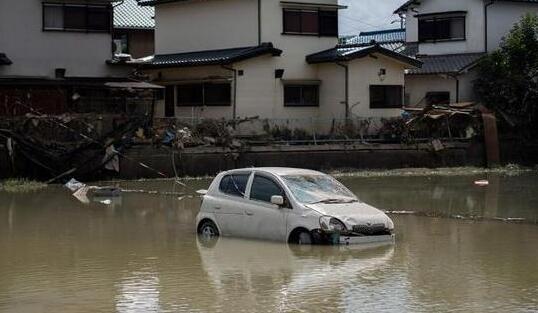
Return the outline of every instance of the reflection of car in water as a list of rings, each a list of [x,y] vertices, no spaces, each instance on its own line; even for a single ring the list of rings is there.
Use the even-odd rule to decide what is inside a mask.
[[[228,236],[274,240],[305,244],[317,243],[340,244],[348,244],[392,241],[394,226],[392,220],[381,211],[361,201],[343,185],[329,175],[310,170],[286,168],[250,168],[233,170],[221,173],[213,181],[208,190],[201,191],[203,198],[201,209],[196,220],[198,233],[207,238],[221,235]]]
[[[304,311],[320,311],[314,299],[321,293],[320,301],[328,301],[323,305],[338,302],[342,295],[350,292],[355,288],[367,287],[369,281],[361,281],[360,277],[378,277],[376,283],[380,287],[384,284],[391,284],[391,278],[383,275],[384,268],[391,260],[394,253],[394,245],[385,243],[343,246],[315,246],[285,245],[277,243],[230,238],[215,238],[208,240],[198,237],[198,248],[202,265],[216,291],[217,298],[235,299],[237,307],[252,307],[251,311],[255,311],[254,307],[261,302],[268,306],[264,309],[269,312],[273,306],[285,311],[296,306],[305,306]],[[312,299],[305,302],[305,298]]]

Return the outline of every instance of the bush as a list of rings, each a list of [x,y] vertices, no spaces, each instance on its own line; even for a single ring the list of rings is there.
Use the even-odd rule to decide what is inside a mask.
[[[534,14],[527,14],[511,31],[503,40],[500,49],[483,58],[478,65],[478,78],[475,82],[475,90],[480,101],[487,107],[498,113],[509,125],[514,126],[518,133],[525,137],[535,137],[538,133],[538,17]]]

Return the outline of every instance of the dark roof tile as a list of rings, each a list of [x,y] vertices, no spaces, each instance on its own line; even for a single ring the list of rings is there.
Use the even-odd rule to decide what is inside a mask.
[[[261,45],[257,46],[212,50],[179,53],[175,54],[167,54],[155,55],[152,61],[143,66],[154,68],[159,67],[182,67],[208,65],[225,65],[266,54],[270,54],[274,56],[279,56],[282,52],[281,50],[274,48],[271,43],[262,43]]]
[[[411,65],[415,67],[421,67],[421,62],[416,59],[410,57],[386,48],[378,44],[373,45],[341,45],[334,48],[315,53],[307,56],[306,59],[308,63],[312,64],[333,62],[348,61],[367,56],[372,53],[379,53],[386,56]]]
[[[423,62],[423,67],[409,70],[406,74],[415,75],[438,74],[457,74],[475,64],[481,57],[485,55],[484,53],[469,53],[465,54],[436,55],[429,55],[417,56],[417,59]]]

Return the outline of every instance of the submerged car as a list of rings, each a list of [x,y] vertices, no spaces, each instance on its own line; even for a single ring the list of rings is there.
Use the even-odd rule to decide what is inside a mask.
[[[201,207],[196,219],[197,231],[202,237],[209,238],[221,235],[226,236],[282,241],[301,244],[349,244],[383,242],[391,242],[394,238],[394,225],[392,220],[380,210],[361,201],[341,183],[329,175],[311,170],[287,168],[247,168],[228,171],[219,174],[213,181],[207,190],[198,191],[203,195]]]

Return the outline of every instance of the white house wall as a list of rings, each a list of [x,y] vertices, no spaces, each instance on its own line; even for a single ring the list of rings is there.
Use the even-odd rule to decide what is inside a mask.
[[[397,85],[404,86],[404,65],[387,58],[381,55],[375,55],[376,59],[371,57],[367,57],[353,61],[349,63],[349,104],[351,116],[358,117],[391,117],[398,116],[402,113],[400,109],[370,109],[370,85]],[[386,74],[383,80],[379,75],[380,69],[386,69]]]
[[[428,92],[450,92],[450,102],[452,103],[456,102],[456,81],[452,78],[446,75],[407,75],[405,79],[406,80],[405,91],[409,96],[409,106],[413,107],[416,106],[423,106],[426,104],[425,97]]]
[[[496,2],[488,8],[488,51],[492,51],[498,48],[502,38],[508,34],[515,24],[519,22],[522,17],[527,13],[538,13],[538,4],[511,2]]]
[[[457,89],[457,83],[455,78],[444,74],[434,75],[407,75],[405,78],[405,84],[406,92],[409,96],[409,106],[423,106],[426,104],[425,97],[428,92],[450,92],[450,103],[475,101],[474,85],[474,81],[477,77],[476,71],[471,71],[469,72],[458,76],[459,84],[459,99],[457,99],[458,94]]]
[[[106,60],[112,57],[111,43],[112,39],[110,33],[63,32],[42,30],[42,1],[32,0],[0,0],[0,52],[6,53],[14,64],[7,66],[0,66],[0,76],[27,76],[54,77],[56,68],[66,68],[66,76],[102,77],[107,76],[121,76],[126,73],[128,69],[114,68],[105,64]],[[78,1],[68,1],[73,4]]]
[[[155,6],[155,19],[156,23],[155,36],[155,46],[156,54],[167,54],[184,52],[231,48],[257,45],[258,41],[257,0],[208,0],[202,1],[177,2]]]
[[[418,14],[439,13],[453,11],[467,11],[466,22],[466,41],[457,41],[430,43],[419,43],[419,54],[450,54],[465,53],[480,52],[484,51],[484,0],[425,0],[415,9],[407,11],[406,20],[406,40],[409,42],[418,42],[418,20],[414,15]]]

